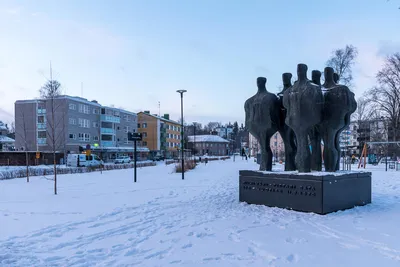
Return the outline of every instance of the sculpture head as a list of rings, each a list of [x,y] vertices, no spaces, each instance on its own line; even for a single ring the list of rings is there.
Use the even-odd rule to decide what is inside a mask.
[[[312,82],[318,85],[321,85],[321,82],[320,81],[322,73],[318,70],[313,70],[312,73]]]
[[[297,70],[298,80],[301,81],[307,80],[307,72],[308,68],[306,64],[303,64],[301,63],[297,65]]]
[[[264,77],[258,77],[257,80],[257,86],[260,92],[262,90],[266,90],[266,85],[267,79]]]
[[[334,82],[334,69],[331,67],[327,67],[324,69],[324,73],[325,81],[332,82]]]
[[[336,73],[333,74],[333,79],[335,83],[338,83],[339,79],[339,75]]]
[[[291,81],[292,75],[291,73],[283,73],[282,76],[282,80],[284,88],[285,89],[291,87],[292,85]]]
[[[324,75],[325,81],[323,85],[326,88],[330,88],[335,86],[337,84],[334,81],[334,69],[331,67],[326,67],[324,70]]]

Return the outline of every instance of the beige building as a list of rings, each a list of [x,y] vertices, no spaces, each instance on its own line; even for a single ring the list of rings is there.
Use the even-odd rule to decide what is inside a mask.
[[[169,119],[169,114],[165,114],[162,116],[152,114],[148,111],[138,112],[138,132],[142,134],[142,145],[146,147],[154,154],[159,154],[166,157],[170,157],[177,152],[181,145],[181,125],[177,122]]]

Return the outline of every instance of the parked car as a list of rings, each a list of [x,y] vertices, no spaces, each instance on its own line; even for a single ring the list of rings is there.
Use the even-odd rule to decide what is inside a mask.
[[[115,164],[119,164],[120,162],[120,164],[129,163],[131,162],[131,158],[128,156],[123,156],[121,157],[117,157],[114,161]]]
[[[160,161],[166,159],[164,157],[160,155],[156,155],[154,158],[155,161]]]
[[[96,155],[92,155],[88,156],[84,154],[68,154],[67,159],[67,166],[70,167],[79,167],[98,166],[102,165],[105,163]]]

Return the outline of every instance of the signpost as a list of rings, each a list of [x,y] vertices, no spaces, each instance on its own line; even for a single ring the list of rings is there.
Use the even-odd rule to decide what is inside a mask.
[[[137,158],[137,141],[141,141],[142,139],[142,134],[140,133],[136,133],[128,132],[128,141],[134,141],[134,182],[138,181],[137,180],[137,164],[136,166]]]

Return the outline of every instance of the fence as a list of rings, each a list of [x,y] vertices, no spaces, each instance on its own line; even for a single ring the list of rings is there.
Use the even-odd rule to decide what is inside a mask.
[[[13,151],[9,152],[0,152],[0,166],[26,166],[26,152],[24,151]],[[40,152],[40,158],[36,160],[36,151],[29,151],[28,154],[28,162],[30,166],[37,165],[44,165],[53,164],[53,153],[51,152]],[[63,157],[63,153],[56,152],[56,162],[60,164],[60,161]]]
[[[131,164],[109,165],[105,165],[102,167],[62,167],[60,166],[56,167],[57,171],[57,174],[66,174],[83,173],[99,171],[105,171],[112,170],[133,168],[134,164],[130,163]],[[9,170],[7,167],[0,170],[0,180],[10,179],[17,178],[22,178],[26,177],[26,171],[27,173],[26,167],[22,167],[18,168],[12,167]],[[33,167],[29,167],[29,176],[39,176],[52,175],[54,174],[54,170],[53,166],[47,166],[43,167],[39,166],[35,166]],[[154,162],[137,162],[137,167],[155,166],[157,164]]]
[[[229,159],[231,157],[229,156],[224,156],[220,157],[200,157],[201,159],[201,161],[200,161],[197,159],[196,158],[196,162],[204,162],[206,158],[207,158],[208,161],[223,160]],[[180,163],[182,161],[180,160],[165,160],[165,164],[168,165],[176,163]],[[192,160],[189,158],[187,159],[185,159],[185,161]]]

